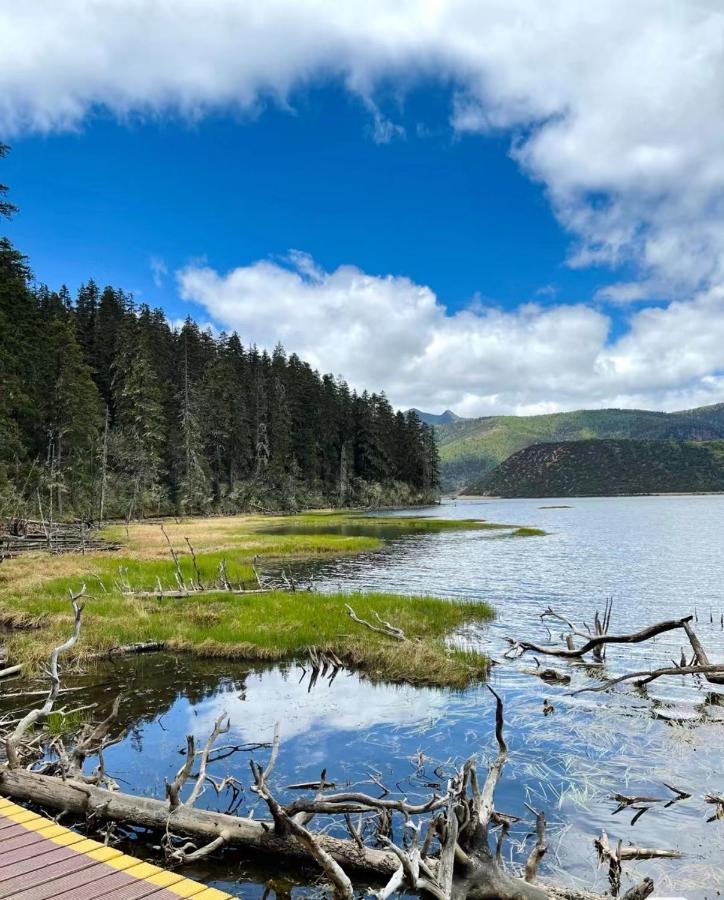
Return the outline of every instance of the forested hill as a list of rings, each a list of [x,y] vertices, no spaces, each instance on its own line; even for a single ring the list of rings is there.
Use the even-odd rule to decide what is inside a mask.
[[[509,497],[563,497],[682,492],[724,492],[724,441],[697,442],[668,440],[658,441],[593,439],[588,440],[535,444],[517,452],[467,489],[465,493]]]
[[[0,243],[0,516],[42,513],[45,517],[98,519],[176,512],[231,512],[259,508],[292,509],[300,506],[405,504],[437,495],[438,458],[432,429],[412,414],[395,413],[383,395],[352,392],[342,380],[319,374],[295,355],[278,348],[271,354],[244,345],[236,334],[211,337],[190,320],[178,331],[171,329],[162,310],[137,305],[124,291],[87,282],[76,295],[33,286],[25,257],[5,238]],[[0,185],[0,214],[12,213]]]
[[[587,410],[535,416],[494,416],[475,419],[463,419],[435,427],[440,449],[443,479],[446,488],[464,487],[478,480],[485,474],[516,451],[535,443],[580,440],[592,438],[629,438],[643,440],[705,440],[724,439],[724,403],[680,412],[667,413],[654,411],[618,409]]]

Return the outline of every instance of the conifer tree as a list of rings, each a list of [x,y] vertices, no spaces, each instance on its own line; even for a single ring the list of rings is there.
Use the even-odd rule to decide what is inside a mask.
[[[434,496],[440,476],[433,431],[413,414],[394,413],[384,394],[352,393],[343,380],[314,371],[310,365],[278,344],[271,355],[252,346],[246,350],[239,335],[213,337],[189,318],[178,331],[170,326],[162,310],[136,305],[132,297],[121,290],[86,280],[74,300],[65,286],[55,292],[43,285],[32,287],[27,261],[6,238],[0,238],[0,515],[31,507],[39,494],[53,516],[99,515],[104,518],[186,510],[235,512],[258,507],[294,509],[303,504],[319,505],[400,502]],[[13,212],[5,187],[0,184],[0,216]]]

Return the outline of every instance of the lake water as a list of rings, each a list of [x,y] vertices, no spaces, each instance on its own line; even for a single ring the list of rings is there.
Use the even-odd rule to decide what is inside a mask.
[[[564,500],[467,500],[422,510],[422,514],[538,526],[549,532],[545,537],[511,538],[494,531],[465,531],[397,537],[376,553],[315,563],[316,589],[378,589],[486,599],[497,608],[498,621],[457,636],[464,643],[484,646],[497,662],[490,681],[504,699],[510,759],[497,795],[497,808],[531,820],[524,803],[546,810],[550,848],[541,873],[603,892],[607,887],[606,871],[597,869],[592,840],[605,828],[612,840],[684,851],[684,859],[625,863],[624,888],[648,873],[657,882],[656,896],[716,897],[724,885],[724,822],[705,822],[715,809],[703,801],[707,793],[724,794],[724,691],[693,679],[660,679],[645,692],[624,684],[610,692],[569,696],[570,689],[596,683],[591,667],[546,659],[573,678],[570,687],[549,687],[531,674],[532,657],[506,663],[502,657],[508,635],[545,644],[548,634],[538,615],[549,605],[576,622],[590,621],[608,597],[614,598],[612,632],[635,630],[662,619],[697,613],[696,631],[713,661],[724,661],[724,561],[724,496]],[[179,767],[186,732],[203,740],[222,711],[231,715],[232,733],[223,741],[244,744],[270,740],[275,721],[281,722],[282,747],[272,784],[281,799],[292,799],[289,783],[316,780],[325,766],[330,780],[373,790],[372,774],[410,798],[426,796],[458,762],[479,751],[486,759],[494,755],[492,698],[483,685],[461,692],[373,684],[354,673],[341,673],[332,684],[320,680],[312,690],[300,665],[262,669],[232,663],[160,655],[117,662],[103,670],[95,698],[106,700],[124,686],[130,691],[123,711],[130,736],[106,753],[106,764],[123,789],[163,797],[163,781]],[[302,894],[315,889],[296,871],[249,861],[202,866],[188,873],[239,896]],[[606,671],[610,675],[664,665],[681,654],[681,635],[674,631],[644,645],[609,648]],[[666,808],[660,803],[631,824],[631,810],[614,815],[613,793],[672,797],[668,783],[693,795]],[[264,762],[269,751],[261,747],[216,765],[217,775],[235,774],[245,786],[239,811],[266,814],[249,791],[248,756]],[[523,860],[530,846],[525,822],[512,831],[508,859]],[[546,697],[556,710],[546,718],[541,711]],[[217,798],[207,793],[202,802],[214,807]]]

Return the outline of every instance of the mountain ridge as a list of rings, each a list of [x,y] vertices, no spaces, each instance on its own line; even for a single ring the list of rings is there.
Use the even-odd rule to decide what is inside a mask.
[[[712,441],[645,440],[625,439],[589,439],[585,440],[534,444],[515,453],[463,492],[470,495],[478,494],[505,497],[541,497],[607,496],[670,493],[724,492],[724,440]]]
[[[461,417],[449,409],[446,409],[443,413],[439,414],[430,413],[413,407],[406,412],[415,413],[420,420],[426,424],[431,425],[444,425],[459,421],[466,421]]]
[[[488,416],[475,419],[461,419],[434,427],[440,451],[443,486],[449,490],[460,489],[478,480],[514,453],[534,444],[595,439],[678,440],[700,441],[724,439],[724,402],[674,412],[622,409],[588,409],[534,416]]]

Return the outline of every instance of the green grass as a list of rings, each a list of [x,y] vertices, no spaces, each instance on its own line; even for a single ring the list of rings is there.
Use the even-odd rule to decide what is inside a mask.
[[[309,646],[334,652],[348,665],[367,672],[373,678],[460,687],[485,676],[488,662],[484,655],[449,648],[445,637],[465,623],[490,620],[494,614],[489,604],[375,593],[353,595],[276,591],[243,595],[222,592],[178,599],[125,595],[128,585],[136,592],[154,590],[158,579],[165,590],[175,588],[175,568],[159,524],[145,522],[128,528],[115,526],[107,532],[124,543],[122,555],[96,554],[56,557],[38,553],[6,562],[0,571],[0,621],[13,626],[5,640],[11,660],[35,668],[45,661],[52,647],[67,638],[72,622],[68,591],[77,592],[85,582],[87,590],[81,637],[69,656],[82,660],[117,646],[139,642],[164,642],[170,649],[235,659],[279,661],[305,657]],[[219,563],[225,559],[229,581],[255,587],[251,561],[256,554],[280,560],[376,549],[381,539],[324,533],[302,534],[267,534],[261,530],[279,522],[301,528],[328,522],[330,527],[359,518],[351,515],[313,514],[290,518],[244,517],[166,522],[164,526],[180,556],[180,563],[187,585],[194,581],[193,561],[182,536],[189,535],[205,587],[215,586]],[[400,525],[409,532],[495,527],[470,520],[460,522],[404,517]],[[404,644],[352,622],[344,607],[348,601],[359,616],[375,622],[375,614],[401,628],[409,639]],[[28,630],[17,629],[25,620],[41,626]],[[399,529],[400,521],[392,518],[390,527]]]
[[[491,620],[494,612],[487,603],[454,602],[430,597],[414,597],[375,593],[350,595],[276,591],[261,594],[237,595],[222,592],[197,598],[165,599],[124,597],[115,591],[107,594],[95,592],[86,600],[80,641],[68,656],[80,659],[125,644],[140,642],[163,642],[171,649],[195,652],[200,655],[250,660],[278,661],[304,657],[309,646],[334,651],[345,663],[379,678],[460,687],[485,674],[488,660],[482,655],[472,655],[446,647],[445,636],[467,622]],[[45,660],[53,646],[65,639],[71,628],[70,606],[62,588],[80,586],[65,579],[49,582],[44,593],[34,598],[5,598],[3,608],[17,611],[20,606],[28,616],[43,618],[40,630],[12,632],[7,642],[11,658],[34,666]],[[403,629],[409,640],[403,644],[351,621],[344,608],[348,602],[359,616],[375,622],[375,613]]]
[[[82,725],[88,721],[89,710],[83,711],[73,711],[66,713],[59,711],[55,711],[51,712],[46,721],[46,730],[51,737],[62,737],[68,735],[76,734]]]

